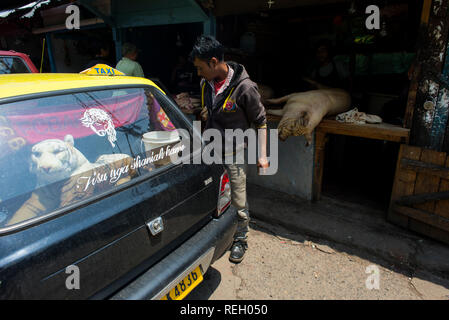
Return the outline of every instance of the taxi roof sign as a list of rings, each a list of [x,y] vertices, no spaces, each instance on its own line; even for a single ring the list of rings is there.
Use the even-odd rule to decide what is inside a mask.
[[[80,74],[94,75],[97,76],[125,76],[126,74],[105,64],[98,64],[94,66],[85,70],[81,71]]]

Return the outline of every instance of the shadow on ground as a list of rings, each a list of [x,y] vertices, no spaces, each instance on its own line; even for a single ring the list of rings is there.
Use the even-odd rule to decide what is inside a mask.
[[[220,272],[212,266],[207,270],[207,271],[202,282],[187,296],[185,300],[208,300],[211,296],[216,290],[220,284],[222,279]]]
[[[385,212],[375,209],[368,208],[361,205],[342,201],[334,198],[326,197],[316,203],[312,203],[293,196],[254,185],[248,184],[248,195],[251,215],[255,218],[264,222],[268,229],[252,223],[254,229],[269,233],[275,236],[299,242],[312,241],[320,250],[320,245],[331,248],[336,251],[342,252],[372,261],[379,265],[408,277],[434,283],[443,287],[449,289],[449,246],[409,231],[398,227],[386,221]],[[288,231],[280,233],[270,226],[279,226]]]

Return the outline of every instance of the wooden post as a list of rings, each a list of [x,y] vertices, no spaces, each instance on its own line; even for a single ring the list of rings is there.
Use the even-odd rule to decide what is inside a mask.
[[[411,144],[439,151],[449,152],[449,150],[445,150],[447,138],[446,135],[449,131],[446,127],[448,122],[449,112],[449,85],[443,81],[442,75],[444,64],[444,59],[448,55],[447,44],[449,24],[448,17],[448,0],[435,1],[425,0],[423,6],[419,44],[420,48],[417,57],[416,65],[422,67],[417,79],[412,80],[405,120],[405,125],[410,125],[411,118],[413,115],[413,121],[411,133]],[[446,147],[449,148],[449,142]]]
[[[211,12],[210,14],[209,12],[209,19],[203,22],[203,34],[205,35],[209,35],[215,37],[216,37],[216,19]]]
[[[404,119],[404,128],[411,128],[414,112],[416,101],[419,82],[419,78],[421,74],[421,68],[418,62],[419,58],[419,51],[418,56],[415,60],[410,81],[410,85],[407,104]],[[427,28],[429,21],[431,8],[432,4],[432,0],[423,0],[423,6],[421,16],[419,42],[424,42],[425,35],[427,32]]]
[[[113,37],[113,39],[115,44],[116,58],[116,64],[122,57],[122,46],[123,40],[122,42],[123,32],[121,28],[112,27]]]
[[[324,164],[325,153],[326,137],[326,133],[318,130],[316,130],[315,135],[315,150],[314,161],[313,178],[312,201],[316,201],[320,200],[321,196],[322,180],[323,176]]]

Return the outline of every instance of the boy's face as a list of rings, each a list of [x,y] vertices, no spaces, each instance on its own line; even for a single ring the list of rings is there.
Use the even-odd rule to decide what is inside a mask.
[[[217,73],[216,68],[218,64],[218,60],[216,58],[212,58],[209,62],[209,63],[196,57],[195,58],[193,63],[197,70],[198,76],[204,78],[208,81],[212,81],[213,80],[217,77]]]

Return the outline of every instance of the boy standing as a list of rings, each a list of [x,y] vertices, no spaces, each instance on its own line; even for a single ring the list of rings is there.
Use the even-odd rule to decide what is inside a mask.
[[[266,116],[265,109],[261,102],[257,86],[250,78],[244,67],[238,63],[224,61],[224,48],[217,40],[210,36],[200,36],[193,48],[190,57],[198,71],[198,76],[202,77],[201,83],[202,117],[207,121],[205,129],[213,128],[219,130],[224,138],[225,129],[241,129],[245,131],[253,125],[259,130],[259,143],[260,149],[257,166],[263,170],[269,166],[266,156]],[[249,223],[249,215],[246,191],[247,164],[233,164],[224,164],[230,178],[232,205],[238,210],[239,222],[229,258],[231,262],[238,263],[242,261],[247,247],[247,238]],[[234,145],[233,155],[244,150],[245,145]],[[222,159],[227,155],[222,153]]]

